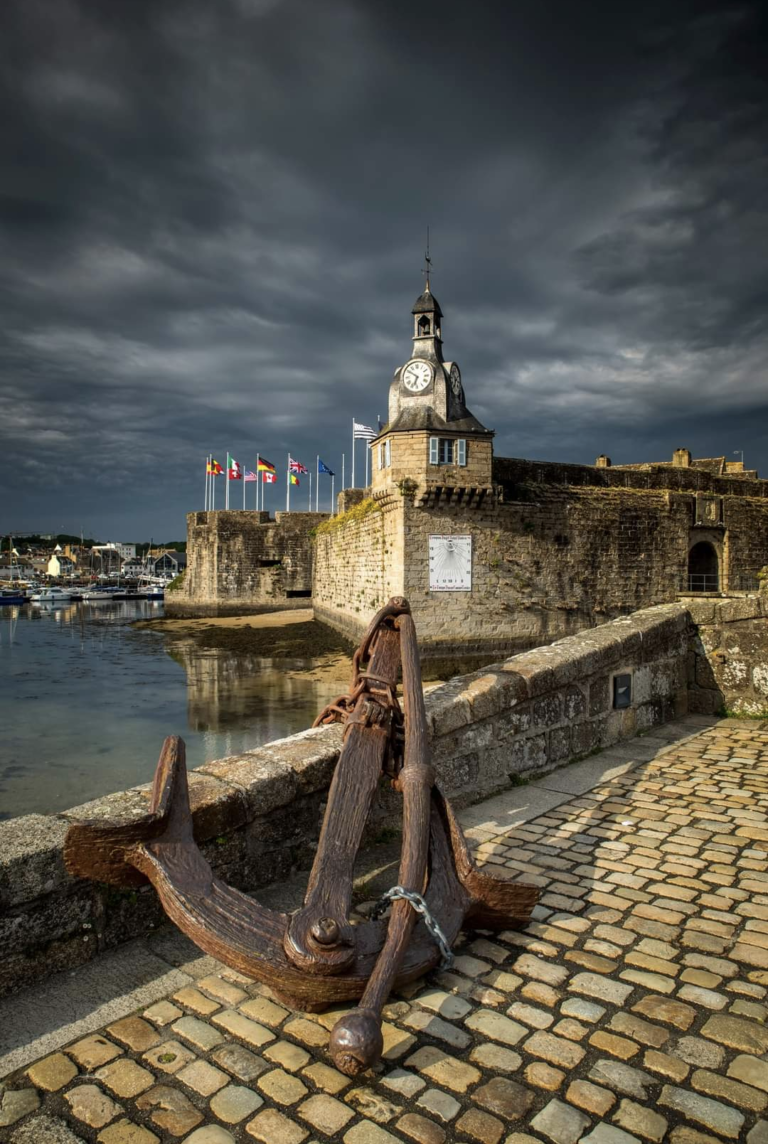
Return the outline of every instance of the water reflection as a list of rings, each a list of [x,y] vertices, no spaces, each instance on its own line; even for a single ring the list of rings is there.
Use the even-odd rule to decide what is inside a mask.
[[[3,606],[0,616],[0,818],[63,810],[104,794],[151,780],[164,736],[179,733],[185,738],[189,766],[240,752],[309,727],[319,711],[349,685],[350,659],[334,653],[321,659],[273,658],[198,645],[193,637],[170,640],[159,631],[134,629],[132,621],[162,617],[163,604],[155,601],[114,601],[92,604]],[[424,660],[424,680],[444,679],[483,664],[467,660]]]
[[[175,641],[167,652],[184,667],[187,679],[187,723],[195,731],[230,731],[255,716],[260,720],[259,736],[263,742],[292,732],[296,720],[303,717],[309,703],[313,718],[326,702],[348,686],[350,672],[348,659],[342,656],[323,660],[301,659],[278,659],[249,655],[239,655],[197,646],[193,640]],[[295,726],[296,731],[307,727],[305,722]]]
[[[72,603],[61,606],[8,606],[0,614],[0,817],[59,811],[120,788],[151,780],[163,737],[173,732],[185,737],[189,766],[246,750],[309,726],[319,710],[348,684],[349,662],[343,655],[319,660],[273,659],[197,647],[193,639],[168,643],[161,633],[131,628],[131,621],[162,616],[162,603],[152,601],[122,601],[105,604]]]

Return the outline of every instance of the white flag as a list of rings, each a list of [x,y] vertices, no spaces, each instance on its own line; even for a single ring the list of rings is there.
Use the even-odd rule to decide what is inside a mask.
[[[356,439],[372,440],[379,434],[372,428],[363,424],[353,421],[353,439],[358,440]]]

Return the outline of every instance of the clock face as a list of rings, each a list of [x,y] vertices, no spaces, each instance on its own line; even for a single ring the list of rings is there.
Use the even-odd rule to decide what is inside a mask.
[[[417,359],[408,363],[404,368],[402,374],[402,380],[405,388],[414,393],[422,392],[431,383],[433,376],[432,368],[428,362]]]
[[[461,377],[459,369],[457,365],[453,364],[450,371],[450,382],[453,393],[458,397],[461,392]]]

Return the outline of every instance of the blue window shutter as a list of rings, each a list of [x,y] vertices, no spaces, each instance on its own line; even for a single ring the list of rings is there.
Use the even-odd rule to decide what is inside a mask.
[[[456,444],[457,455],[456,458],[458,466],[466,466],[466,439],[457,439]]]
[[[438,437],[429,437],[429,464],[439,464],[438,449]]]

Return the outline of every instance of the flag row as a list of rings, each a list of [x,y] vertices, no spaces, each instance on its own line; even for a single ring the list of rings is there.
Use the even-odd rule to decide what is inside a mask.
[[[256,510],[264,508],[264,486],[277,484],[278,474],[276,466],[261,454],[257,454],[255,468],[249,468],[227,453],[225,467],[210,453],[205,462],[205,511],[215,510],[215,477],[225,476],[225,509],[230,507],[230,481],[241,481],[243,490],[243,508],[246,508],[246,483],[256,483]],[[335,481],[336,473],[318,454],[315,465],[312,470],[288,453],[286,468],[286,509],[290,511],[291,491],[301,484],[300,477],[309,477],[308,511],[312,510],[312,477],[316,474],[315,511],[319,511],[320,491],[320,476],[329,476],[331,483],[331,513],[335,512]],[[376,438],[383,427],[379,420],[377,429],[358,422],[352,417],[352,486],[355,487],[355,444],[360,439],[369,444]],[[369,449],[365,449],[365,485],[368,485],[369,459]],[[342,489],[346,488],[345,473],[346,456],[342,454]]]
[[[211,454],[205,460],[205,511],[215,510],[215,477],[225,476],[225,510],[230,508],[230,482],[241,481],[243,490],[243,508],[246,508],[246,484],[256,482],[256,510],[264,508],[264,486],[277,484],[278,474],[276,466],[265,457],[257,455],[255,469],[250,469],[228,453],[225,467]],[[313,471],[289,454],[286,467],[286,509],[290,510],[291,490],[301,485],[301,477],[309,477],[308,511],[312,510],[312,483]],[[325,475],[331,479],[331,512],[333,512],[334,498],[335,471],[317,455],[316,462],[317,485],[315,495],[315,511],[319,511],[320,489],[320,476]]]

